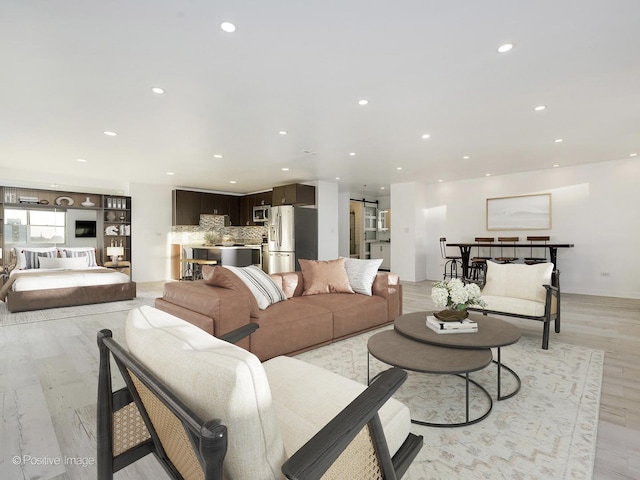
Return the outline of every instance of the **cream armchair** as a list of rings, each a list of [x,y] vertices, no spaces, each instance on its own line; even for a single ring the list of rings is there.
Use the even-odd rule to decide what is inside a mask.
[[[258,327],[250,324],[220,340],[174,316],[150,307],[142,307],[131,312],[126,322],[126,350],[113,340],[109,330],[99,331],[100,365],[98,392],[98,480],[112,479],[114,472],[150,453],[154,454],[173,478],[244,480],[291,478],[307,479],[322,478],[401,478],[422,446],[422,438],[410,433],[410,418],[408,408],[390,397],[406,378],[406,372],[391,368],[368,387],[325,370],[289,357],[277,357],[262,364],[253,354],[226,341],[237,341]],[[127,386],[113,393],[110,365],[113,357]]]

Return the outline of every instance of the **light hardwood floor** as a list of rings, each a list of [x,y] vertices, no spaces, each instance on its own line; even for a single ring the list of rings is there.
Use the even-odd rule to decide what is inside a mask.
[[[95,337],[98,329],[111,328],[116,339],[122,340],[122,328],[127,312],[116,312],[12,326],[0,327],[0,381],[2,420],[0,428],[0,479],[95,479],[95,411],[98,357]],[[594,478],[598,480],[640,478],[640,300],[564,294],[562,302],[562,333],[551,335],[551,350],[555,340],[606,351]],[[431,282],[404,283],[404,310],[408,312],[433,308],[430,296]],[[115,475],[118,480],[149,479],[166,479],[166,475],[153,458],[149,457]],[[541,323],[509,318],[523,330],[541,337]],[[138,284],[139,293],[150,298],[161,292],[162,283]],[[57,459],[62,465],[39,465],[35,463]],[[21,457],[19,466],[12,464],[15,456]]]

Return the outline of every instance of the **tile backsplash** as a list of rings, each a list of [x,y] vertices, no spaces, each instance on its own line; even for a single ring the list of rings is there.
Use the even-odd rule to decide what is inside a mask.
[[[204,214],[200,216],[200,222],[198,226],[173,226],[171,229],[171,243],[180,244],[205,244],[204,234],[210,233],[217,237],[216,242],[221,242],[224,235],[230,235],[236,243],[253,244],[258,244],[262,243],[263,235],[268,235],[268,229],[264,226],[225,226],[225,217],[220,215],[212,215]]]

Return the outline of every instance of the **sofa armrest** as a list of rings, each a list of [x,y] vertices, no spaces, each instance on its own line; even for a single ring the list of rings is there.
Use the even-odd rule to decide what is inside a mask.
[[[386,299],[388,303],[388,319],[389,321],[393,320],[402,314],[402,286],[398,275],[394,273],[378,272],[374,280],[372,287],[372,294]]]

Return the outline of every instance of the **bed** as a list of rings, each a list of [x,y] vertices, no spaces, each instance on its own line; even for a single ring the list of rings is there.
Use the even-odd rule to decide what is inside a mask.
[[[97,266],[95,259],[95,249],[89,248],[50,248],[28,249],[24,248],[18,252],[18,264],[0,290],[0,299],[6,302],[8,311],[15,312],[127,300],[136,298],[136,284],[130,280],[129,276],[115,270]]]

